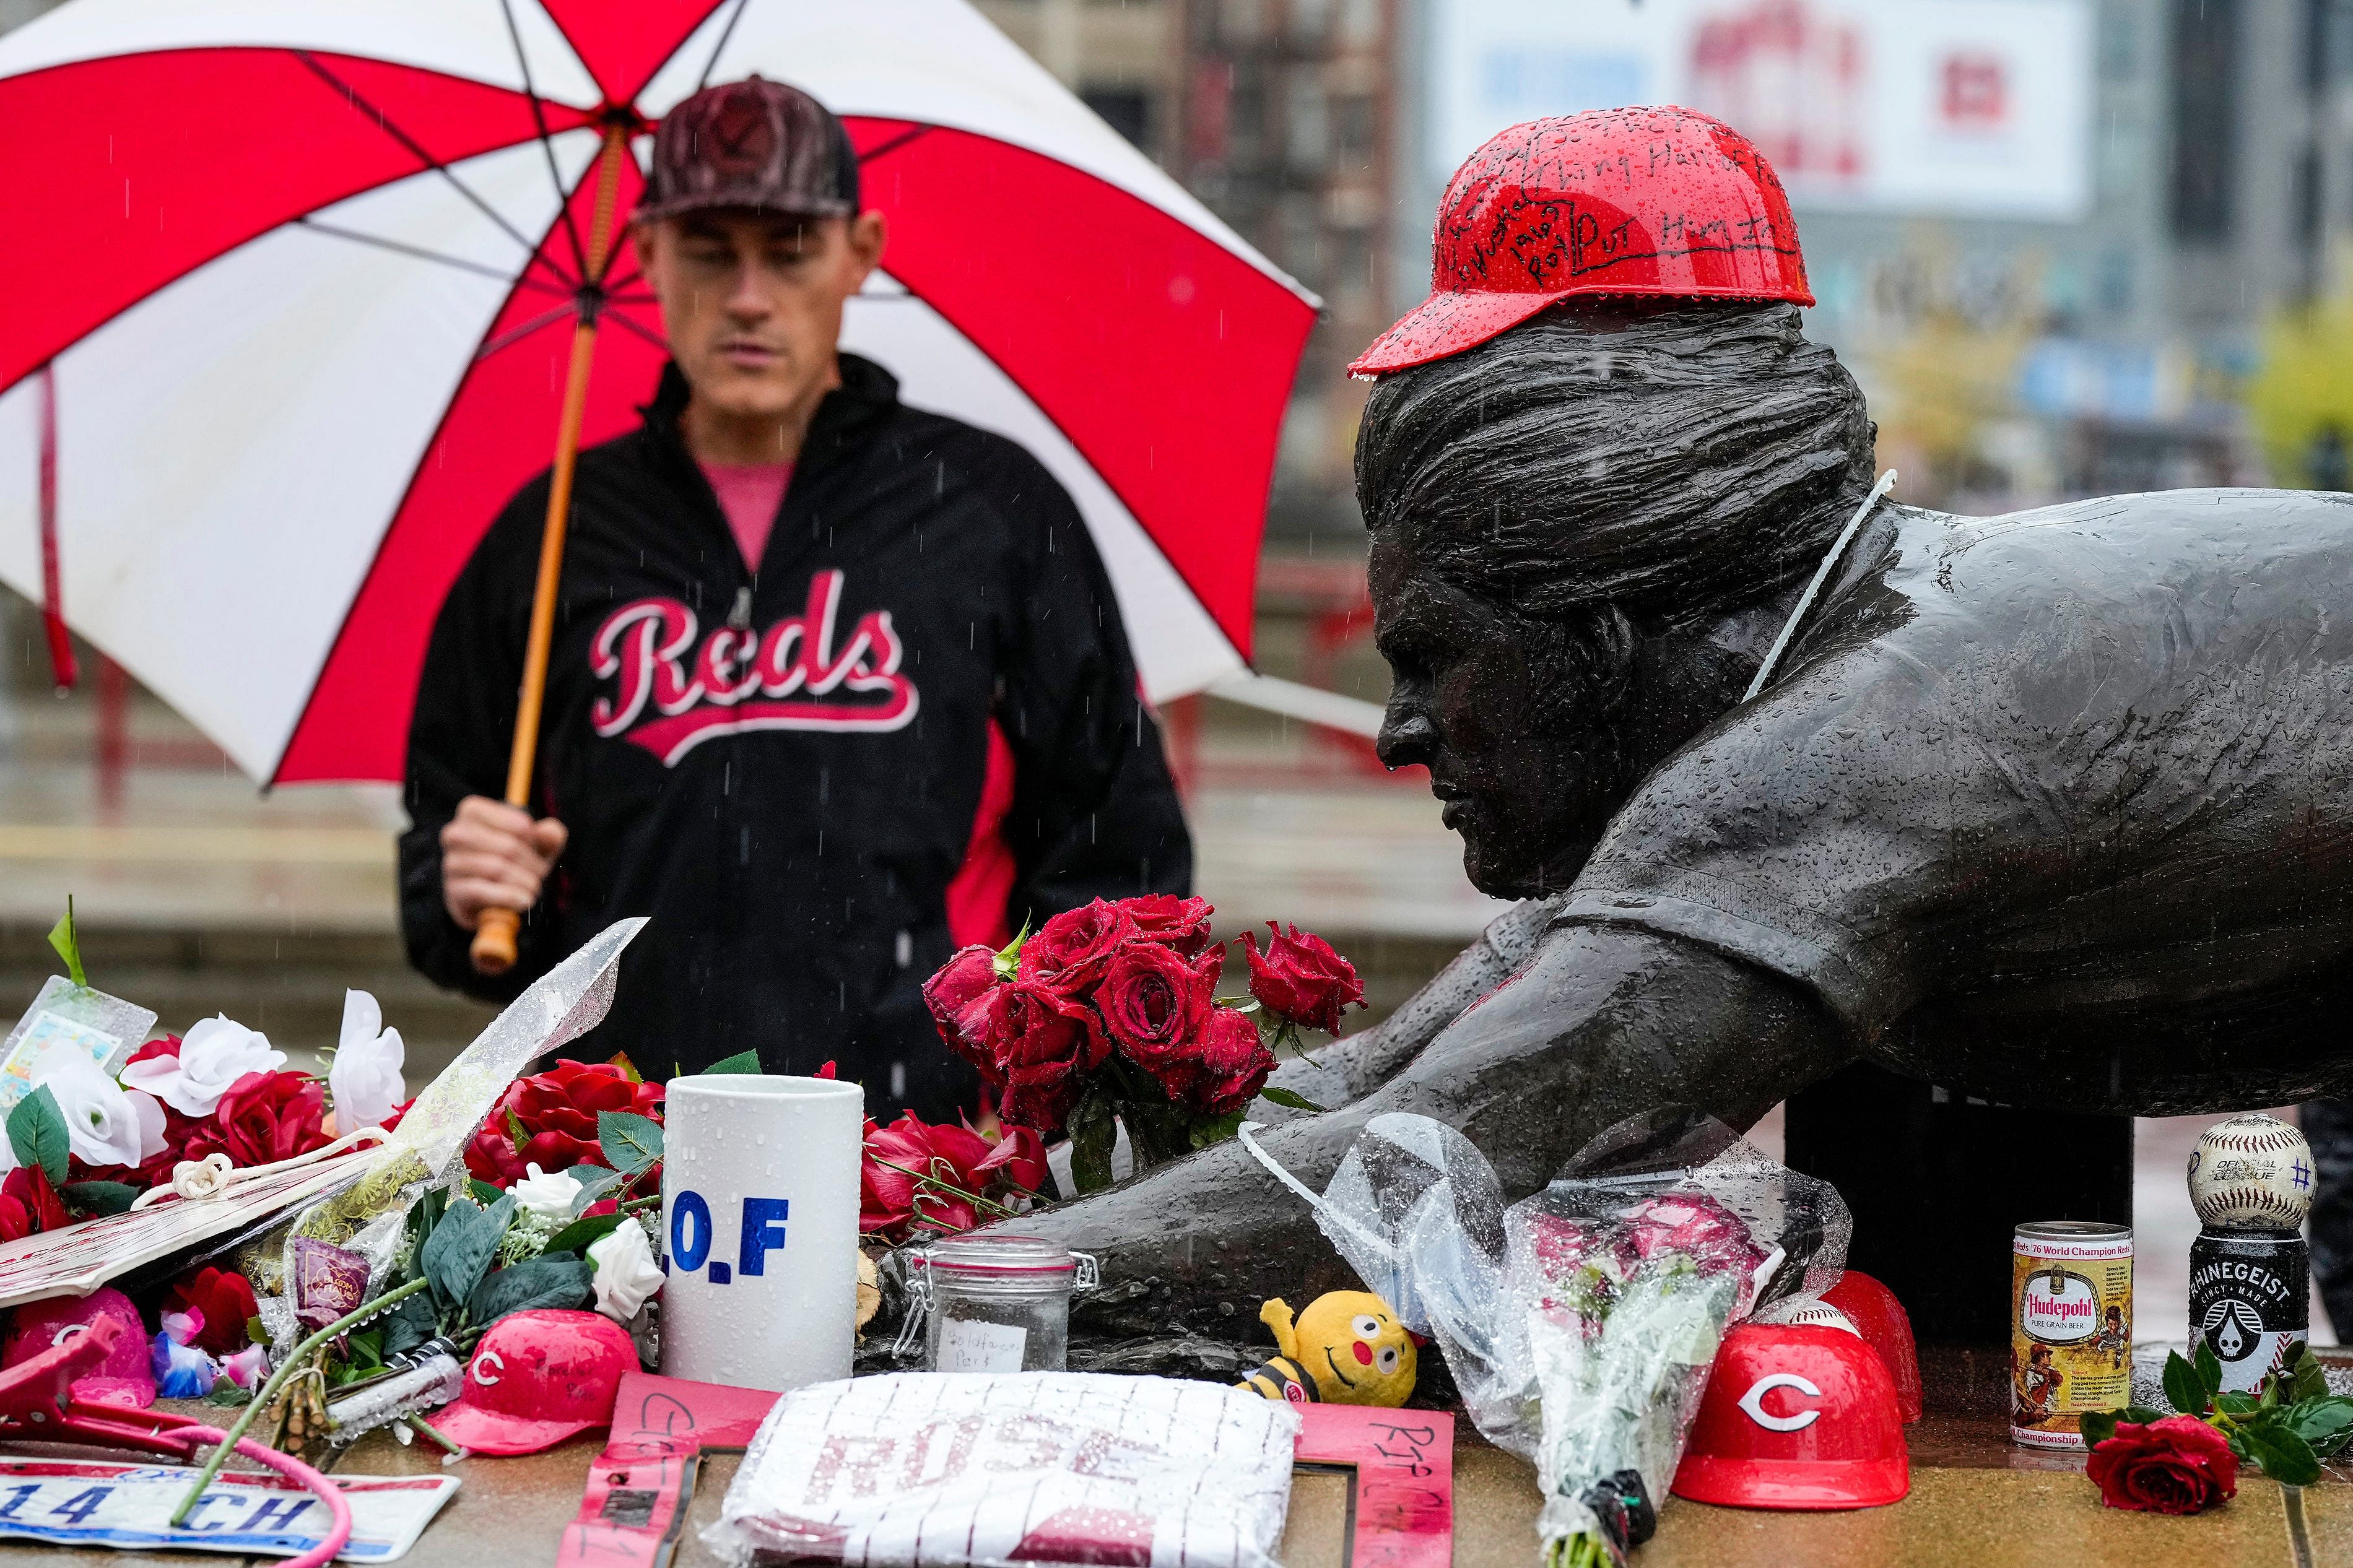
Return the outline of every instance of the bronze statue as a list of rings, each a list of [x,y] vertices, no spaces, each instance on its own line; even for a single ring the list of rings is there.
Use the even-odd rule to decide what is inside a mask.
[[[1397,1016],[1277,1078],[1332,1111],[1264,1111],[1261,1147],[1317,1189],[1371,1115],[1409,1110],[1456,1124],[1492,1159],[1513,1197],[1538,1187],[1593,1133],[1638,1110],[1683,1101],[1742,1127],[1796,1089],[1854,1058],[2008,1102],[2149,1115],[2275,1104],[2353,1087],[2343,1022],[2353,988],[2353,508],[2348,497],[2254,490],[2186,491],[2085,501],[1987,520],[1949,516],[1873,499],[1872,427],[1857,388],[1831,352],[1806,340],[1787,290],[1683,297],[1672,286],[1556,298],[1380,377],[1356,447],[1379,647],[1395,676],[1378,750],[1390,765],[1424,764],[1481,889],[1524,900]],[[1246,1337],[1261,1297],[1321,1290],[1346,1277],[1302,1205],[1241,1147],[1228,1143],[1018,1224],[1098,1254],[1109,1289],[1075,1320],[1098,1332]],[[1543,277],[1516,242],[1548,199],[1575,276],[1576,150],[1601,116],[1518,128],[1458,175],[1440,229],[1441,291],[1457,323],[1505,261]],[[1663,145],[1715,122],[1666,110],[1634,127]],[[1449,237],[1471,234],[1474,262],[1445,271]]]

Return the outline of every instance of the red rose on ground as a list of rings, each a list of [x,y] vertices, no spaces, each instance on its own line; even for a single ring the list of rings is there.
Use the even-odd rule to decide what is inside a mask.
[[[1212,1007],[1195,1054],[1197,1075],[1185,1092],[1186,1101],[1206,1115],[1222,1117],[1242,1108],[1257,1096],[1277,1062],[1272,1051],[1263,1044],[1254,1021],[1232,1008]]]
[[[1243,933],[1251,973],[1250,992],[1271,1016],[1337,1035],[1345,1008],[1364,1004],[1364,986],[1354,967],[1321,937],[1292,928],[1287,934],[1270,920],[1271,935],[1264,954],[1261,953],[1252,932]]]
[[[501,1099],[468,1146],[465,1159],[472,1175],[502,1190],[525,1175],[528,1163],[537,1163],[544,1172],[561,1172],[582,1163],[604,1166],[596,1117],[603,1110],[637,1113],[660,1122],[665,1091],[661,1083],[633,1080],[619,1065],[565,1060],[543,1073],[517,1079]],[[522,1147],[517,1148],[514,1128],[521,1128]]]
[[[2200,1512],[2234,1496],[2237,1461],[2223,1436],[2199,1417],[2179,1414],[2150,1424],[2120,1423],[2113,1436],[2095,1446],[2087,1461],[2086,1474],[2100,1488],[2103,1504],[2111,1508],[2175,1514]]]
[[[71,1222],[63,1203],[43,1170],[37,1166],[21,1166],[7,1173],[5,1180],[0,1180],[0,1208],[12,1204],[25,1228],[16,1235],[0,1238],[12,1239],[58,1229]]]
[[[1149,941],[1128,943],[1110,963],[1092,999],[1121,1053],[1148,1071],[1174,1099],[1200,1075],[1196,1048],[1214,1003],[1216,964],[1199,965],[1170,948]]]
[[[1142,938],[1168,946],[1188,958],[1197,957],[1212,943],[1209,919],[1214,910],[1207,900],[1164,895],[1147,895],[1122,900],[1119,905]]]
[[[1079,1075],[1100,1066],[1109,1053],[1110,1044],[1092,1008],[1046,985],[1020,979],[997,987],[988,1000],[982,1038],[1006,1081],[998,1113],[1003,1121],[1050,1135],[1060,1131],[1082,1088]]]
[[[954,1053],[973,1064],[993,1089],[1002,1087],[1001,1075],[976,1037],[981,1018],[977,1009],[998,983],[995,952],[981,944],[962,949],[923,984],[923,994],[941,1038]]]
[[[167,1296],[166,1310],[201,1311],[205,1324],[195,1343],[208,1353],[217,1357],[230,1355],[248,1343],[248,1321],[259,1313],[253,1289],[241,1274],[207,1266],[174,1282]]]
[[[1097,984],[1117,949],[1138,935],[1135,926],[1119,905],[1098,899],[1086,906],[1051,917],[1023,943],[1018,962],[1020,980],[1048,985],[1067,995],[1082,994]]]
[[[250,1072],[239,1078],[222,1097],[212,1117],[193,1122],[182,1159],[201,1160],[213,1152],[226,1152],[235,1166],[242,1168],[280,1162],[327,1145],[332,1140],[324,1130],[325,1090],[319,1082],[299,1072]]]

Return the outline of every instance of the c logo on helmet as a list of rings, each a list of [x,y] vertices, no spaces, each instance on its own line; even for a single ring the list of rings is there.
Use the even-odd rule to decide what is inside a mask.
[[[484,1350],[477,1357],[472,1370],[475,1383],[486,1387],[497,1384],[501,1380],[501,1376],[492,1374],[488,1369],[495,1367],[501,1374],[504,1369],[503,1358],[495,1350]]]
[[[1739,1407],[1759,1426],[1777,1432],[1792,1432],[1803,1429],[1816,1421],[1821,1413],[1819,1408],[1811,1408],[1786,1416],[1769,1415],[1763,1409],[1762,1397],[1773,1389],[1787,1387],[1816,1399],[1822,1396],[1820,1388],[1805,1376],[1790,1373],[1774,1373],[1758,1379],[1738,1401]]]

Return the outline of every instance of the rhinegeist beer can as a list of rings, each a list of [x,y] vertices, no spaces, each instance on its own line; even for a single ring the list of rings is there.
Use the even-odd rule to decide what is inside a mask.
[[[2049,1448],[2082,1448],[2080,1416],[2085,1412],[2118,1409],[2129,1402],[2132,1309],[2132,1232],[2126,1226],[2095,1222],[2052,1221],[2020,1225],[2013,1242],[2011,1436],[2020,1445]]]
[[[2295,1232],[2205,1231],[2200,1231],[2190,1250],[2189,1317],[2191,1330],[2219,1358],[2224,1390],[2253,1391],[2270,1372],[2285,1364],[2295,1347],[2309,1338],[2308,1255],[2303,1236]]]

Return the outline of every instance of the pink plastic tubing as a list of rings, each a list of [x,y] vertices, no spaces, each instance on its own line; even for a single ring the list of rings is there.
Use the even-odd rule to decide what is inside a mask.
[[[70,1407],[61,1431],[45,1433],[21,1428],[10,1435],[47,1441],[83,1441],[141,1447],[192,1458],[199,1446],[216,1446],[226,1440],[227,1433],[165,1412],[142,1411],[78,1400]],[[326,1504],[332,1520],[328,1532],[317,1546],[284,1560],[280,1568],[324,1568],[349,1542],[353,1522],[347,1500],[328,1478],[299,1459],[250,1439],[238,1439],[235,1451],[301,1484]]]

